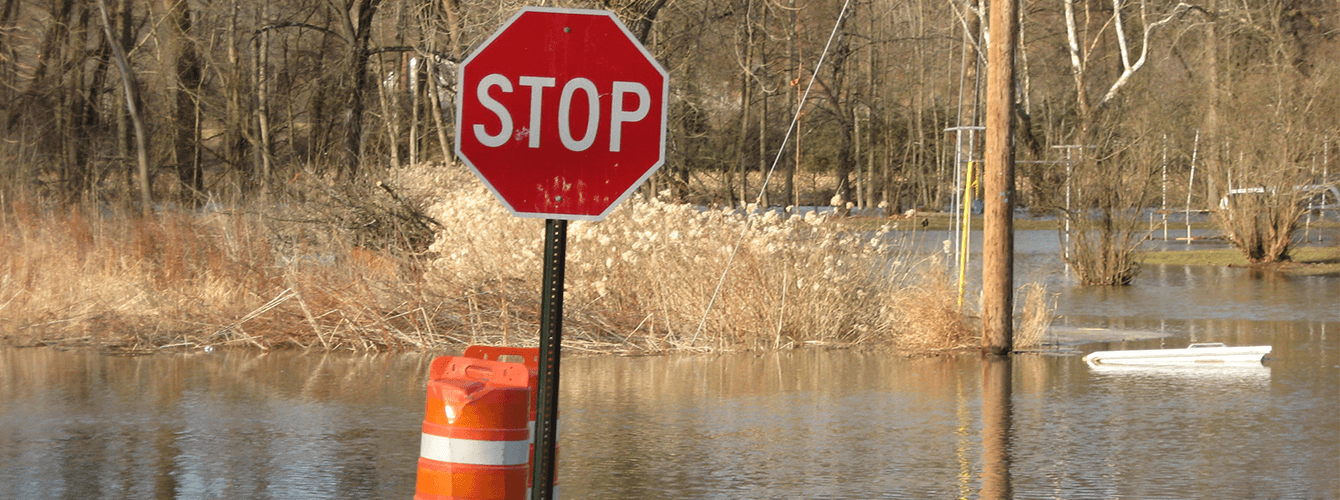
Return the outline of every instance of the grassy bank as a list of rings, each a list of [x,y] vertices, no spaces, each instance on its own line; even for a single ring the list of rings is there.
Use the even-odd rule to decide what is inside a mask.
[[[840,220],[840,224],[853,229],[865,229],[872,230],[893,222],[897,223],[896,230],[934,230],[941,231],[953,229],[955,222],[961,218],[945,212],[919,212],[912,216],[902,215],[890,218],[866,217],[853,217]],[[1015,219],[1014,224],[1014,230],[1058,230],[1057,220]],[[980,216],[973,216],[970,222],[972,229],[979,230],[983,229],[984,219]]]
[[[901,215],[887,218],[877,217],[854,217],[843,219],[840,223],[853,228],[875,228],[892,221],[899,222],[897,230],[951,230],[959,217],[943,212],[918,212],[913,215]],[[1060,230],[1059,221],[1052,219],[1015,218],[1013,222],[1015,230]],[[1195,230],[1219,230],[1217,222],[1207,220],[1196,220],[1190,226]],[[1177,237],[1177,231],[1185,231],[1187,225],[1181,221],[1169,221],[1168,225],[1170,237]],[[983,229],[984,220],[982,216],[973,216],[970,223],[973,230]],[[1332,221],[1313,222],[1313,228],[1328,227],[1332,228],[1340,226],[1340,223]],[[1162,234],[1162,221],[1156,221],[1151,227],[1158,234]]]
[[[374,186],[346,189],[346,197],[317,195],[335,188],[315,178],[282,202],[218,211],[165,211],[143,219],[97,206],[59,206],[32,199],[9,200],[0,212],[0,328],[0,344],[98,347],[131,351],[241,345],[266,349],[287,346],[343,350],[435,349],[462,344],[535,345],[538,327],[543,221],[510,217],[473,176],[440,167],[392,172],[386,193]],[[637,353],[679,351],[774,349],[811,345],[891,346],[914,349],[949,349],[974,343],[937,264],[883,243],[884,230],[853,231],[819,217],[746,216],[634,198],[600,223],[573,223],[569,229],[564,345],[576,350]],[[427,218],[409,218],[397,205],[413,206]]]
[[[1269,269],[1288,274],[1301,275],[1333,275],[1340,276],[1340,246],[1307,246],[1295,248],[1292,252],[1292,261],[1287,263],[1253,265],[1248,262],[1242,252],[1236,249],[1226,249],[1183,251],[1141,252],[1136,257],[1141,264],[1152,264],[1252,267]]]

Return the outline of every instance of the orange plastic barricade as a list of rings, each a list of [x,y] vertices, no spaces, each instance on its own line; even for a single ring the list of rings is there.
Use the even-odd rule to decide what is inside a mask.
[[[531,395],[529,369],[520,364],[458,357],[439,357],[431,364],[415,496],[416,500],[495,499],[513,500],[525,498],[529,477],[530,434],[528,420]]]
[[[539,348],[528,348],[473,345],[468,347],[462,355],[463,357],[498,361],[500,356],[516,356],[522,359],[521,363],[533,370],[538,370],[539,356]]]
[[[538,377],[538,368],[539,348],[504,347],[472,345],[465,350],[461,357],[485,360],[500,361],[501,356],[515,356],[521,358],[521,363],[529,369],[530,376],[529,385],[531,392],[531,398],[529,412],[530,420],[532,424],[536,421]]]
[[[529,443],[528,464],[533,461],[534,432],[536,427],[538,388],[539,348],[529,348],[471,345],[465,350],[462,356],[469,358],[498,361],[502,356],[515,356],[521,358],[521,362],[529,369],[530,377],[529,386],[530,390],[529,423]],[[554,479],[554,498],[557,498],[557,475]],[[526,482],[530,486],[530,475]],[[527,497],[531,496],[528,492]]]

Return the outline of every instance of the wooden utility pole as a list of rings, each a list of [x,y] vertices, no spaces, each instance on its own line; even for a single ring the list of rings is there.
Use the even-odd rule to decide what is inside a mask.
[[[995,355],[1006,355],[1012,350],[1013,336],[1013,214],[1014,180],[1013,114],[1015,87],[1015,61],[1014,52],[1018,30],[1017,0],[991,0],[989,13],[990,33],[986,89],[984,199],[983,287],[982,310],[984,352]]]

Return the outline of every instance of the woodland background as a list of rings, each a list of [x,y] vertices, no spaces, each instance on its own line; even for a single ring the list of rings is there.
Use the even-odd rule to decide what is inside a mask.
[[[281,192],[301,173],[347,180],[376,179],[393,166],[433,162],[450,164],[455,65],[524,4],[501,0],[0,0],[0,193],[145,208],[153,204],[233,203]],[[617,13],[672,75],[668,160],[647,188],[692,203],[887,206],[890,213],[913,208],[944,210],[951,201],[956,147],[969,148],[946,128],[981,125],[987,0],[616,0],[601,2],[549,2],[548,6],[609,9]],[[1332,0],[1043,0],[1022,3],[1018,93],[1020,206],[1043,211],[1062,207],[1066,182],[1094,187],[1075,187],[1075,205],[1101,206],[1096,197],[1122,192],[1124,206],[1181,205],[1193,159],[1200,170],[1188,198],[1193,206],[1211,207],[1228,188],[1287,171],[1290,182],[1324,181],[1340,151],[1340,4]],[[782,140],[803,97],[806,101],[797,128],[783,150]],[[767,193],[757,201],[760,179],[780,159]],[[814,66],[836,26],[837,33],[821,67]],[[802,95],[812,75],[817,81],[807,98]]]
[[[135,350],[216,345],[297,346],[363,350],[482,343],[521,345],[535,342],[539,315],[538,220],[512,218],[451,155],[455,65],[523,4],[450,0],[0,0],[0,234],[0,342],[22,345],[92,345]],[[883,208],[886,215],[951,208],[956,182],[981,153],[981,133],[955,135],[944,130],[981,125],[986,0],[638,0],[547,5],[606,8],[617,13],[672,75],[667,160],[645,189],[602,223],[573,226],[567,337],[591,350],[773,349],[803,345],[887,345],[940,350],[973,344],[972,306],[956,298],[939,255],[915,255],[885,237],[898,220],[874,220],[881,229],[798,211],[748,209],[748,205]],[[1065,260],[1085,285],[1129,285],[1139,269],[1132,254],[1149,233],[1154,208],[1212,210],[1214,223],[1253,263],[1288,260],[1307,194],[1294,187],[1336,181],[1340,151],[1340,4],[1332,0],[1044,0],[1022,4],[1017,96],[1018,206],[1067,223]],[[1050,323],[1044,290],[1020,302],[1036,331]],[[1224,192],[1245,185],[1261,192],[1217,209]],[[758,188],[776,158],[777,170],[762,197]]]

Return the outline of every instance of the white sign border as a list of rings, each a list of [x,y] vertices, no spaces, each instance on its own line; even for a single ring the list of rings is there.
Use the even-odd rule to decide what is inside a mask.
[[[659,62],[613,12],[607,10],[540,7],[523,7],[458,64],[456,83],[455,118],[456,132],[454,140],[454,152],[507,209],[515,217],[567,220],[599,221],[604,219],[664,165],[667,134],[670,75]],[[461,138],[463,134],[463,92],[459,87],[464,81],[464,71],[468,64],[523,15],[531,12],[564,14],[608,16],[662,77],[661,121],[658,160],[637,180],[599,215],[561,214],[526,212],[517,211],[500,193],[461,150]]]

